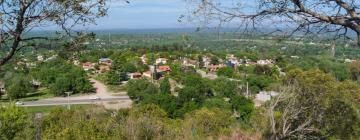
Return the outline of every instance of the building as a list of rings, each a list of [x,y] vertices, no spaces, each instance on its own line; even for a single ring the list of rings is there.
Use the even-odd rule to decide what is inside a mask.
[[[84,62],[82,66],[85,71],[86,71],[94,69],[94,64],[90,62],[86,62],[85,64]]]
[[[159,72],[170,72],[171,70],[170,66],[159,66],[157,70]]]
[[[73,64],[77,66],[80,66],[81,62],[78,60],[73,60]]]
[[[112,65],[112,60],[108,58],[102,58],[100,59],[99,60],[99,64],[110,66]]]
[[[216,72],[221,68],[227,67],[226,66],[222,64],[216,65],[211,64],[210,66],[209,64],[209,71],[212,72]]]
[[[45,62],[51,61],[56,59],[57,57],[57,55],[52,55],[52,56],[46,59]]]
[[[143,72],[143,76],[148,78],[152,78],[152,72],[150,71],[145,71],[147,72]]]
[[[196,67],[198,64],[196,60],[191,60],[186,58],[184,59],[182,64],[184,65],[182,66],[186,66],[196,68]]]
[[[134,73],[130,73],[127,75],[131,78],[129,79],[137,79],[142,77],[142,74],[140,72],[136,72]]]
[[[37,58],[37,60],[42,62],[43,60],[44,62],[44,56],[42,55],[38,55]]]
[[[299,59],[301,57],[297,56],[291,56],[291,58],[295,59]]]
[[[209,57],[205,56],[202,58],[202,60],[204,64],[204,68],[208,68],[211,62],[211,59]]]
[[[110,70],[110,66],[108,65],[107,65],[101,64],[103,65],[99,65],[99,71],[98,69],[97,73],[104,73]]]
[[[155,62],[157,65],[162,64],[166,64],[168,60],[169,59],[163,58],[159,58],[155,60],[157,61]]]
[[[351,63],[356,61],[357,60],[345,59],[345,63]]]
[[[5,85],[1,80],[0,82],[0,91],[1,93],[5,93]],[[1,95],[0,94],[0,96],[1,96]]]
[[[261,91],[261,93],[260,91],[258,95],[257,93],[255,100],[263,102],[270,101],[271,99],[272,98],[278,95],[280,93],[278,93],[274,91]]]
[[[265,59],[267,60],[258,60],[257,63],[259,65],[269,65],[274,63],[274,61],[270,59]]]
[[[143,64],[147,64],[147,59],[146,55],[142,55],[140,58]]]

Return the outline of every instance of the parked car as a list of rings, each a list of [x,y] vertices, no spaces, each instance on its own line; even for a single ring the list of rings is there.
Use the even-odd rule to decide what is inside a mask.
[[[88,99],[92,100],[100,100],[102,99],[98,96],[93,96]]]
[[[24,105],[24,103],[20,101],[17,101],[15,104],[15,105],[20,106],[20,105]]]

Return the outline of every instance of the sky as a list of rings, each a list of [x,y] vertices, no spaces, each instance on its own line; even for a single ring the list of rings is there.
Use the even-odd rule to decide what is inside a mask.
[[[126,4],[123,0],[114,0],[110,3],[110,7],[108,12],[108,16],[101,18],[97,20],[97,25],[94,25],[87,27],[93,29],[143,29],[166,28],[182,28],[195,27],[193,25],[178,22],[178,18],[183,14],[186,14],[186,3],[182,0],[131,0],[130,4]]]

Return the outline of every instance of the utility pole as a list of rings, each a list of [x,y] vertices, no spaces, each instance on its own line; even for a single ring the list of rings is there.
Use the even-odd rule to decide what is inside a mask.
[[[246,96],[248,99],[249,97],[249,85],[247,81],[247,83]]]
[[[336,53],[336,44],[335,43],[336,42],[332,43],[331,49],[331,53],[332,57],[335,57]]]
[[[68,101],[68,105],[67,106],[69,111],[71,109],[70,102],[70,94],[72,94],[72,91],[68,91],[70,92],[64,92],[66,93],[68,98],[67,97]]]
[[[109,33],[108,38],[108,46],[110,49],[111,45],[111,33]]]

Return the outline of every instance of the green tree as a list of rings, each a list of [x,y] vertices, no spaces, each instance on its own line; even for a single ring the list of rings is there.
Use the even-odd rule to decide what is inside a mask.
[[[120,81],[120,75],[118,74],[117,73],[115,70],[111,70],[107,72],[105,76],[106,78],[106,84],[113,85],[118,85]]]
[[[162,132],[162,130],[165,130],[165,123],[163,122],[167,121],[167,116],[166,112],[159,107],[159,106],[151,104],[147,105],[145,105],[137,107],[136,107],[129,112],[129,118],[126,122],[127,130],[126,135],[128,138],[141,139],[160,139]]]
[[[230,98],[238,93],[238,88],[236,82],[231,81],[225,78],[219,78],[212,81],[212,88],[214,89],[216,96],[225,97],[226,97]]]
[[[152,83],[148,80],[144,78],[141,79],[134,80],[130,80],[127,85],[127,90],[129,97],[137,102],[141,101],[145,97],[143,96],[150,95],[158,93],[158,87],[157,87]]]
[[[244,121],[248,121],[252,115],[255,110],[254,103],[250,100],[246,98],[243,96],[235,96],[231,98],[230,102],[231,104],[233,109],[237,111],[237,115],[238,114],[240,119]]]
[[[73,93],[86,93],[91,92],[95,89],[92,86],[92,85],[88,79],[87,73],[81,68],[75,66],[61,59],[54,59],[56,60],[49,61],[42,64],[37,68],[32,70],[30,74],[33,77],[41,82],[43,87],[48,87],[54,95],[58,96],[62,96],[64,91],[73,91]]]
[[[223,67],[225,68],[221,68],[217,71],[217,75],[221,76],[230,77],[231,78],[232,76],[233,78],[235,73],[233,68],[229,67]]]
[[[212,56],[210,62],[210,64],[217,65],[220,63],[218,57],[214,56]]]
[[[171,86],[168,78],[163,79],[160,83],[160,93],[165,94],[171,94]]]
[[[7,92],[6,92],[11,99],[18,99],[26,96],[27,94],[28,93],[34,91],[33,85],[32,85],[30,81],[25,75],[21,74],[14,74],[14,78],[13,76],[12,78],[7,80],[6,83],[5,87]]]
[[[27,52],[25,51],[19,51],[27,47],[22,46],[33,46],[28,42],[37,42],[48,43],[53,41],[40,41],[46,39],[58,38],[58,37],[35,34],[31,36],[25,36],[30,30],[37,29],[48,26],[56,26],[59,32],[65,33],[62,36],[66,35],[71,37],[75,35],[72,30],[76,25],[85,25],[90,23],[94,23],[95,19],[105,16],[107,11],[106,4],[107,6],[107,1],[101,0],[97,1],[83,0],[79,1],[67,0],[56,1],[50,0],[35,1],[33,0],[29,1],[25,0],[13,1],[5,1],[1,0],[1,5],[7,5],[5,10],[3,9],[0,20],[2,25],[7,26],[7,30],[1,32],[2,39],[0,46],[11,45],[8,49],[2,50],[2,52],[7,52],[0,56],[0,67],[5,64],[18,53]],[[75,38],[70,46],[74,49],[79,46],[81,39]],[[85,33],[78,32],[79,38],[83,37]],[[69,39],[56,39],[62,41],[67,40]]]
[[[53,83],[50,87],[50,92],[56,96],[66,96],[65,92],[68,92],[73,91],[72,85],[68,78],[63,76],[64,77],[60,77],[56,79],[55,83]]]
[[[5,107],[0,107],[0,139],[11,140],[13,140],[16,136],[17,134],[21,132],[26,128],[29,123],[29,121],[27,117],[27,115],[21,108],[17,107],[14,105],[10,105]]]
[[[255,94],[259,92],[260,90],[264,90],[267,87],[272,83],[275,81],[271,78],[271,77],[263,75],[259,76],[254,75],[247,77],[247,81],[249,82],[250,89],[253,94]]]
[[[355,81],[360,81],[360,62],[351,62],[353,63],[349,64],[349,69],[351,74],[351,78]]]
[[[274,72],[275,74],[275,70],[273,70],[270,66],[266,65],[256,65],[254,69],[254,73],[258,75],[265,75],[272,76],[273,74]]]
[[[175,96],[168,94],[156,94],[154,95],[149,95],[145,96],[143,100],[142,99],[141,104],[153,104],[157,105],[167,112],[168,115],[173,118],[175,117],[174,114],[177,108],[177,98]]]
[[[212,108],[216,108],[228,110],[231,110],[231,104],[223,99],[224,98],[219,97],[215,98],[217,97],[213,98],[206,99],[203,105],[205,107],[210,109]]]
[[[232,117],[231,116],[231,112],[223,110],[217,109],[212,109],[202,108],[202,109],[194,111],[190,113],[185,116],[184,124],[185,134],[185,138],[183,139],[195,139],[211,137],[215,137],[222,135],[229,135],[231,132],[232,125],[234,121]]]

